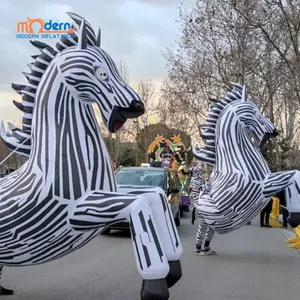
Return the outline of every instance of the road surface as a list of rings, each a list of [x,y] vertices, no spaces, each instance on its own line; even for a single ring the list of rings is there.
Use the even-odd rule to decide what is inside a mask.
[[[185,252],[182,257],[183,279],[171,289],[170,300],[251,300],[280,300],[284,299],[293,300],[300,299],[300,256],[298,251],[287,247],[284,241],[289,232],[281,229],[260,228],[256,222],[228,235],[217,235],[213,243],[213,248],[219,252],[219,256],[201,257],[193,255],[195,234],[197,228],[190,223],[190,218],[184,218],[179,230]],[[33,267],[15,268],[4,268],[3,284],[10,288],[15,289],[15,296],[1,297],[11,300],[111,300],[119,299],[126,300],[140,300],[139,293],[141,285],[141,279],[137,271],[134,259],[131,241],[126,234],[114,233],[108,237],[100,236],[78,251],[57,261],[47,264]]]

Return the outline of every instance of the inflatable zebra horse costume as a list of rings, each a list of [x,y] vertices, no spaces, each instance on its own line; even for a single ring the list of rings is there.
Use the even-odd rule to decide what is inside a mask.
[[[201,193],[198,201],[199,209],[205,220],[217,233],[224,234],[236,230],[253,219],[259,212],[270,201],[271,197],[280,191],[285,190],[289,215],[289,224],[295,228],[300,224],[300,172],[296,170],[271,173],[269,167],[260,150],[261,146],[271,137],[275,137],[278,133],[274,125],[264,116],[260,112],[257,106],[247,97],[245,87],[238,84],[233,84],[233,89],[228,92],[222,100],[214,100],[214,105],[208,114],[205,125],[201,125],[202,135],[206,145],[198,151],[193,149],[194,156],[204,163],[212,165],[213,169],[210,179],[210,183]]]
[[[69,13],[79,30],[78,36],[73,32],[69,36],[61,38],[54,48],[40,42],[32,42],[42,53],[34,56],[35,62],[29,65],[31,73],[25,73],[29,83],[25,86],[13,85],[14,89],[22,95],[22,103],[14,102],[17,107],[24,112],[23,130],[10,126],[11,132],[7,134],[2,122],[1,137],[9,148],[29,157],[27,162],[18,170],[2,179],[0,185],[0,264],[4,266],[26,266],[45,263],[66,255],[82,247],[104,230],[108,225],[126,220],[130,221],[133,246],[138,269],[144,280],[141,292],[141,299],[169,299],[169,288],[181,278],[180,258],[182,251],[181,245],[166,197],[162,189],[156,188],[136,195],[117,192],[113,167],[91,104],[95,103],[100,107],[103,119],[109,131],[113,133],[120,129],[128,118],[136,118],[144,114],[144,106],[138,94],[122,80],[112,59],[100,46],[100,29],[97,38],[90,24],[77,15]],[[13,291],[2,288],[2,294],[9,294]]]

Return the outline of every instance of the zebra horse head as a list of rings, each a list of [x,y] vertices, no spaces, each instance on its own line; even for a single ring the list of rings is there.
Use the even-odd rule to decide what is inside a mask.
[[[85,20],[82,20],[78,37],[78,42],[77,46],[66,50],[59,54],[58,58],[60,61],[60,71],[75,97],[86,104],[95,103],[99,105],[103,120],[108,129],[112,133],[117,132],[124,124],[128,118],[136,118],[145,113],[144,105],[139,96],[121,77],[115,64],[110,55],[100,48],[101,40],[101,34],[99,30],[96,40],[93,39],[91,27],[87,24]],[[89,37],[91,41],[89,44]]]
[[[86,110],[85,118],[95,118],[91,108],[93,103],[99,106],[103,120],[108,130],[112,133],[118,132],[129,118],[136,118],[145,113],[144,105],[138,94],[121,78],[116,65],[110,55],[101,48],[101,31],[96,35],[90,24],[77,14],[73,13],[68,13],[74,23],[73,28],[78,30],[73,30],[67,35],[62,35],[59,41],[52,47],[40,41],[29,41],[40,50],[41,54],[31,56],[36,60],[28,65],[32,72],[28,73],[23,72],[28,81],[28,85],[18,84],[12,84],[13,89],[22,96],[22,102],[13,101],[16,107],[24,113],[22,129],[16,127],[8,122],[9,130],[7,132],[2,121],[0,130],[1,138],[8,148],[23,156],[30,156],[32,145],[33,128],[40,122],[37,118],[41,99],[46,97],[48,92],[45,85],[55,85],[58,77],[63,84],[63,88],[57,87],[62,99],[71,98],[81,105],[81,113],[77,110],[75,118],[82,115],[82,109]],[[73,104],[64,105],[70,110]],[[63,109],[57,107],[57,115]],[[45,78],[52,78],[46,84]]]
[[[206,124],[199,125],[201,136],[205,143],[205,147],[193,147],[193,155],[202,162],[214,166],[216,157],[215,149],[216,147],[216,138],[220,136],[225,136],[229,134],[228,138],[232,139],[233,133],[235,141],[239,139],[241,134],[246,137],[253,146],[260,149],[269,139],[278,136],[278,131],[273,123],[261,113],[257,105],[247,97],[245,86],[233,83],[233,89],[227,92],[223,99],[209,99],[215,103],[207,115]],[[234,123],[236,127],[231,129],[234,133],[228,131],[228,124],[234,120],[235,119]],[[230,120],[224,120],[224,114],[231,112]]]
[[[231,100],[233,100],[235,96],[240,96],[239,92],[242,93],[240,103],[233,106],[235,110],[235,113],[239,120],[239,121],[248,137],[250,138],[254,145],[261,148],[270,138],[274,138],[278,135],[278,131],[275,126],[267,117],[262,114],[256,104],[247,97],[246,93],[245,86],[242,87],[236,84],[236,89],[227,94],[226,97],[232,96]]]

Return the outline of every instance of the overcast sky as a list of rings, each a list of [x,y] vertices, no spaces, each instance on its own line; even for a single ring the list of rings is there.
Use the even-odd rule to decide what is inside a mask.
[[[0,35],[1,41],[0,54],[0,120],[8,120],[20,122],[21,115],[11,102],[13,98],[18,99],[18,95],[10,88],[11,82],[26,83],[21,72],[28,71],[27,64],[33,59],[29,56],[38,52],[27,40],[16,38],[16,24],[20,21],[25,21],[27,17],[64,22],[70,22],[67,11],[75,12],[87,19],[96,30],[99,25],[102,29],[102,46],[113,58],[117,62],[121,60],[126,62],[130,75],[130,83],[135,84],[140,78],[151,78],[156,82],[161,82],[167,73],[166,64],[162,51],[178,38],[179,26],[176,22],[178,15],[178,8],[181,4],[181,0],[137,0],[133,1],[127,0],[61,0],[56,2],[48,0],[1,0],[0,21]],[[196,0],[184,0],[184,6],[190,6],[194,4]]]

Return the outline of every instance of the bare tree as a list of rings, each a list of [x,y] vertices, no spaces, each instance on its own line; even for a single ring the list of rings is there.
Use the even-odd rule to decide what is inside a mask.
[[[151,120],[152,115],[158,115],[159,106],[155,103],[155,99],[157,96],[155,87],[151,80],[152,79],[141,79],[136,88],[136,90],[144,103],[145,107],[145,114],[137,119],[130,120],[127,127],[125,129],[132,139],[136,140],[136,136],[140,134],[141,130],[145,130],[144,131],[145,140],[144,138],[141,145],[140,141],[136,146],[136,150],[135,148],[137,158],[138,157],[144,157],[147,162],[147,149],[150,143],[152,142],[147,132],[145,133],[149,127]]]
[[[10,170],[15,170],[21,167],[21,166],[27,159],[27,158],[14,153],[12,155],[11,152],[6,146],[0,138],[0,164],[1,162],[0,169],[0,176]]]
[[[299,111],[299,96],[300,62],[298,44],[300,25],[299,21],[300,11],[299,1],[263,0],[208,0],[198,0],[195,6],[189,10],[181,8],[179,18],[182,28],[181,38],[170,48],[166,50],[165,56],[168,62],[169,74],[163,86],[163,96],[169,106],[168,111],[180,111],[187,120],[185,123],[196,129],[198,124],[203,121],[209,105],[207,99],[211,97],[222,97],[232,81],[246,84],[251,97],[272,120],[279,125],[282,132],[282,141],[292,150],[298,140],[297,115]],[[277,156],[278,161],[280,150],[279,145],[275,145]]]

